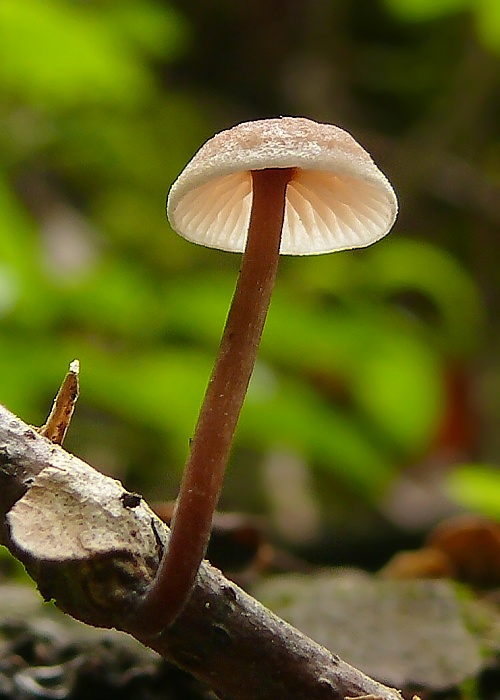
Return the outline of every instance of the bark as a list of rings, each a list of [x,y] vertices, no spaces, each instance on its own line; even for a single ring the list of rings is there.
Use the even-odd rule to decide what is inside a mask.
[[[185,608],[173,625],[154,638],[145,638],[134,623],[134,610],[152,579],[169,537],[168,529],[138,495],[127,492],[119,482],[103,475],[36,432],[4,408],[0,407],[0,541],[23,562],[45,599],[53,599],[63,611],[88,624],[100,627],[115,627],[131,634],[167,659],[204,681],[224,700],[317,700],[369,696],[391,700],[401,700],[399,693],[369,678],[274,615],[206,562],[202,564],[194,590]]]

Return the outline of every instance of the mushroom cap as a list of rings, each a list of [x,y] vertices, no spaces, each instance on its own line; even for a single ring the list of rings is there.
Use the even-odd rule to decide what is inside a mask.
[[[272,168],[295,168],[296,172],[287,186],[285,212],[280,253],[290,255],[310,255],[366,246],[378,240],[388,233],[397,215],[397,199],[391,185],[369,155],[349,133],[335,126],[296,117],[284,117],[243,123],[217,134],[203,145],[187,165],[171,188],[167,202],[167,215],[173,229],[188,240],[210,247],[241,253],[245,248],[252,203],[252,184],[251,171]]]

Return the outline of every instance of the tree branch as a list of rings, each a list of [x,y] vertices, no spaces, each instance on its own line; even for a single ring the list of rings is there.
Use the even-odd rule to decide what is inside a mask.
[[[91,625],[116,628],[132,634],[143,643],[208,684],[223,700],[304,700],[339,700],[347,697],[375,696],[384,700],[401,700],[399,693],[369,678],[274,615],[206,562],[202,564],[193,593],[184,610],[174,624],[153,639],[133,630],[133,611],[153,577],[164,548],[168,543],[169,531],[138,495],[127,492],[119,482],[103,475],[48,440],[0,405],[0,539],[24,564],[46,599],[53,598],[63,611]]]

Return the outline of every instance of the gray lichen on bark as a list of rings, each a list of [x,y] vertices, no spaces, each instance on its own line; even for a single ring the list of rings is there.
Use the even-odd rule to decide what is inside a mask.
[[[45,467],[35,477],[25,494],[13,505],[6,518],[12,544],[37,583],[44,598],[56,600],[59,607],[85,622],[105,627],[115,626],[122,618],[124,606],[133,607],[152,579],[161,554],[160,536],[166,541],[166,529],[143,500],[134,508],[127,507],[125,497],[127,493],[119,482],[101,474],[73,456],[62,463]]]

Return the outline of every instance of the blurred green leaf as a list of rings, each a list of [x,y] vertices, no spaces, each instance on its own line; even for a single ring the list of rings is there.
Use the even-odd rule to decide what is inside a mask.
[[[430,20],[455,12],[468,9],[474,4],[474,0],[384,0],[384,3],[389,10],[403,19],[410,21],[417,21]]]
[[[484,47],[496,53],[500,52],[500,5],[497,0],[383,0],[388,10],[396,16],[406,21],[413,22],[424,21],[436,19],[458,12],[469,11],[475,19],[476,30],[479,38]]]
[[[212,131],[240,118],[283,110],[334,113],[337,105],[319,80],[318,102],[313,88],[321,74],[334,86],[331,32],[339,25],[354,54],[342,83],[360,130],[373,131],[373,142],[398,150],[397,136],[387,137],[393,125],[433,131],[432,118],[450,128],[446,116],[451,70],[466,48],[467,24],[444,16],[471,8],[473,1],[387,2],[392,19],[376,3],[367,5],[362,17],[345,4],[345,24],[320,22],[311,35],[330,37],[316,56],[316,41],[304,46],[298,34],[292,50],[287,48],[287,16],[272,36],[277,72],[265,70],[248,47],[267,40],[260,24],[243,15],[245,5],[212,8],[151,0],[3,0],[0,9],[0,399],[28,420],[42,423],[69,361],[78,356],[82,363],[82,396],[77,412],[88,429],[78,446],[85,452],[104,448],[98,464],[118,465],[121,476],[154,486],[165,463],[177,474],[183,464],[234,289],[240,257],[194,246],[170,231],[163,209],[168,188],[189,158]],[[459,360],[462,367],[477,350],[483,314],[476,285],[454,258],[429,243],[417,243],[395,236],[369,250],[297,260],[283,259],[256,371],[242,415],[232,459],[236,462],[246,453],[257,460],[280,445],[296,451],[321,481],[343,483],[365,501],[376,498],[396,472],[430,449],[449,402],[445,382],[450,363]],[[433,240],[461,239],[456,220],[432,219],[418,235]],[[495,4],[476,0],[474,10],[495,39]],[[489,151],[480,155],[496,174],[495,144],[489,135]],[[439,22],[410,29],[402,22],[440,18]],[[291,71],[285,92],[275,77]],[[481,146],[466,131],[470,152]],[[418,125],[419,115],[431,115],[430,125]],[[449,143],[460,152],[460,134]],[[443,206],[438,191],[433,206]],[[278,56],[286,56],[286,71]],[[325,493],[325,503],[336,497]]]
[[[427,243],[414,240],[396,238],[372,248],[366,260],[366,273],[374,290],[389,302],[398,303],[405,309],[404,299],[416,294],[424,301],[423,325],[439,342],[451,357],[467,357],[476,349],[484,321],[484,316],[479,292],[472,278],[449,253]],[[419,319],[419,300],[417,295],[413,309],[406,307],[408,313],[412,313]]]
[[[457,468],[448,476],[446,484],[447,490],[451,498],[466,509],[500,520],[500,469],[479,464],[477,465],[465,465]]]
[[[190,33],[188,25],[177,10],[165,3],[160,4],[149,0],[108,0],[101,4],[99,16],[101,21],[115,27],[123,36],[128,38],[142,50],[158,58],[169,60],[177,57],[187,48]]]
[[[437,432],[443,412],[445,403],[442,366],[435,354],[427,347],[404,334],[387,332],[385,337],[372,338],[369,352],[361,356],[357,369],[351,376],[354,395],[361,409],[369,418],[371,423],[387,436],[406,454],[416,453],[421,445],[429,445]]]
[[[36,225],[12,191],[7,180],[0,170],[0,267],[5,297],[3,313],[8,320],[11,314],[15,316],[17,322],[33,327],[43,327],[54,312],[51,306],[52,296],[42,270],[42,251],[37,233]],[[3,312],[0,307],[0,320]]]
[[[59,348],[59,344],[49,337],[44,337],[37,333],[14,333],[11,328],[6,334],[5,328],[0,345],[0,366],[3,370],[0,379],[0,392],[1,402],[18,415],[28,422],[41,425],[49,411],[50,406],[71,358]],[[41,405],[41,399],[45,399],[45,403]]]
[[[500,51],[500,4],[495,0],[476,0],[476,24],[478,35],[484,46],[498,54]]]
[[[3,0],[0,4],[0,83],[8,94],[32,104],[54,108],[90,103],[117,103],[124,105],[136,103],[139,95],[145,96],[151,89],[151,80],[146,70],[135,60],[125,40],[115,24],[103,22],[89,6],[63,0]]]
[[[33,581],[26,571],[26,570],[19,560],[13,556],[5,546],[0,545],[0,576],[3,580],[7,579],[11,582],[13,580],[20,583],[33,586]]]
[[[0,232],[1,258],[2,262],[8,264],[17,270],[32,273],[36,270],[36,259],[39,249],[35,225],[30,219],[21,203],[14,195],[10,187],[5,173],[0,170]]]
[[[407,329],[399,324],[397,319],[370,306],[353,309],[314,310],[296,298],[289,299],[278,283],[262,342],[261,357],[300,376],[314,376],[341,380],[352,397],[354,414],[361,413],[399,450],[410,453],[420,445],[431,440],[443,408],[442,364],[419,337],[408,338]],[[203,338],[215,349],[222,330],[222,324],[232,293],[232,284],[199,274],[191,284],[171,287],[168,297],[175,301],[166,308],[169,326],[186,337]]]
[[[274,384],[266,398],[256,401],[250,390],[242,415],[239,434],[249,446],[264,448],[268,445],[290,448],[301,454],[320,470],[325,470],[335,475],[364,499],[375,501],[397,471],[384,447],[379,446],[365,429],[364,423],[351,414],[321,399],[311,388],[299,381],[286,380],[275,377]]]

